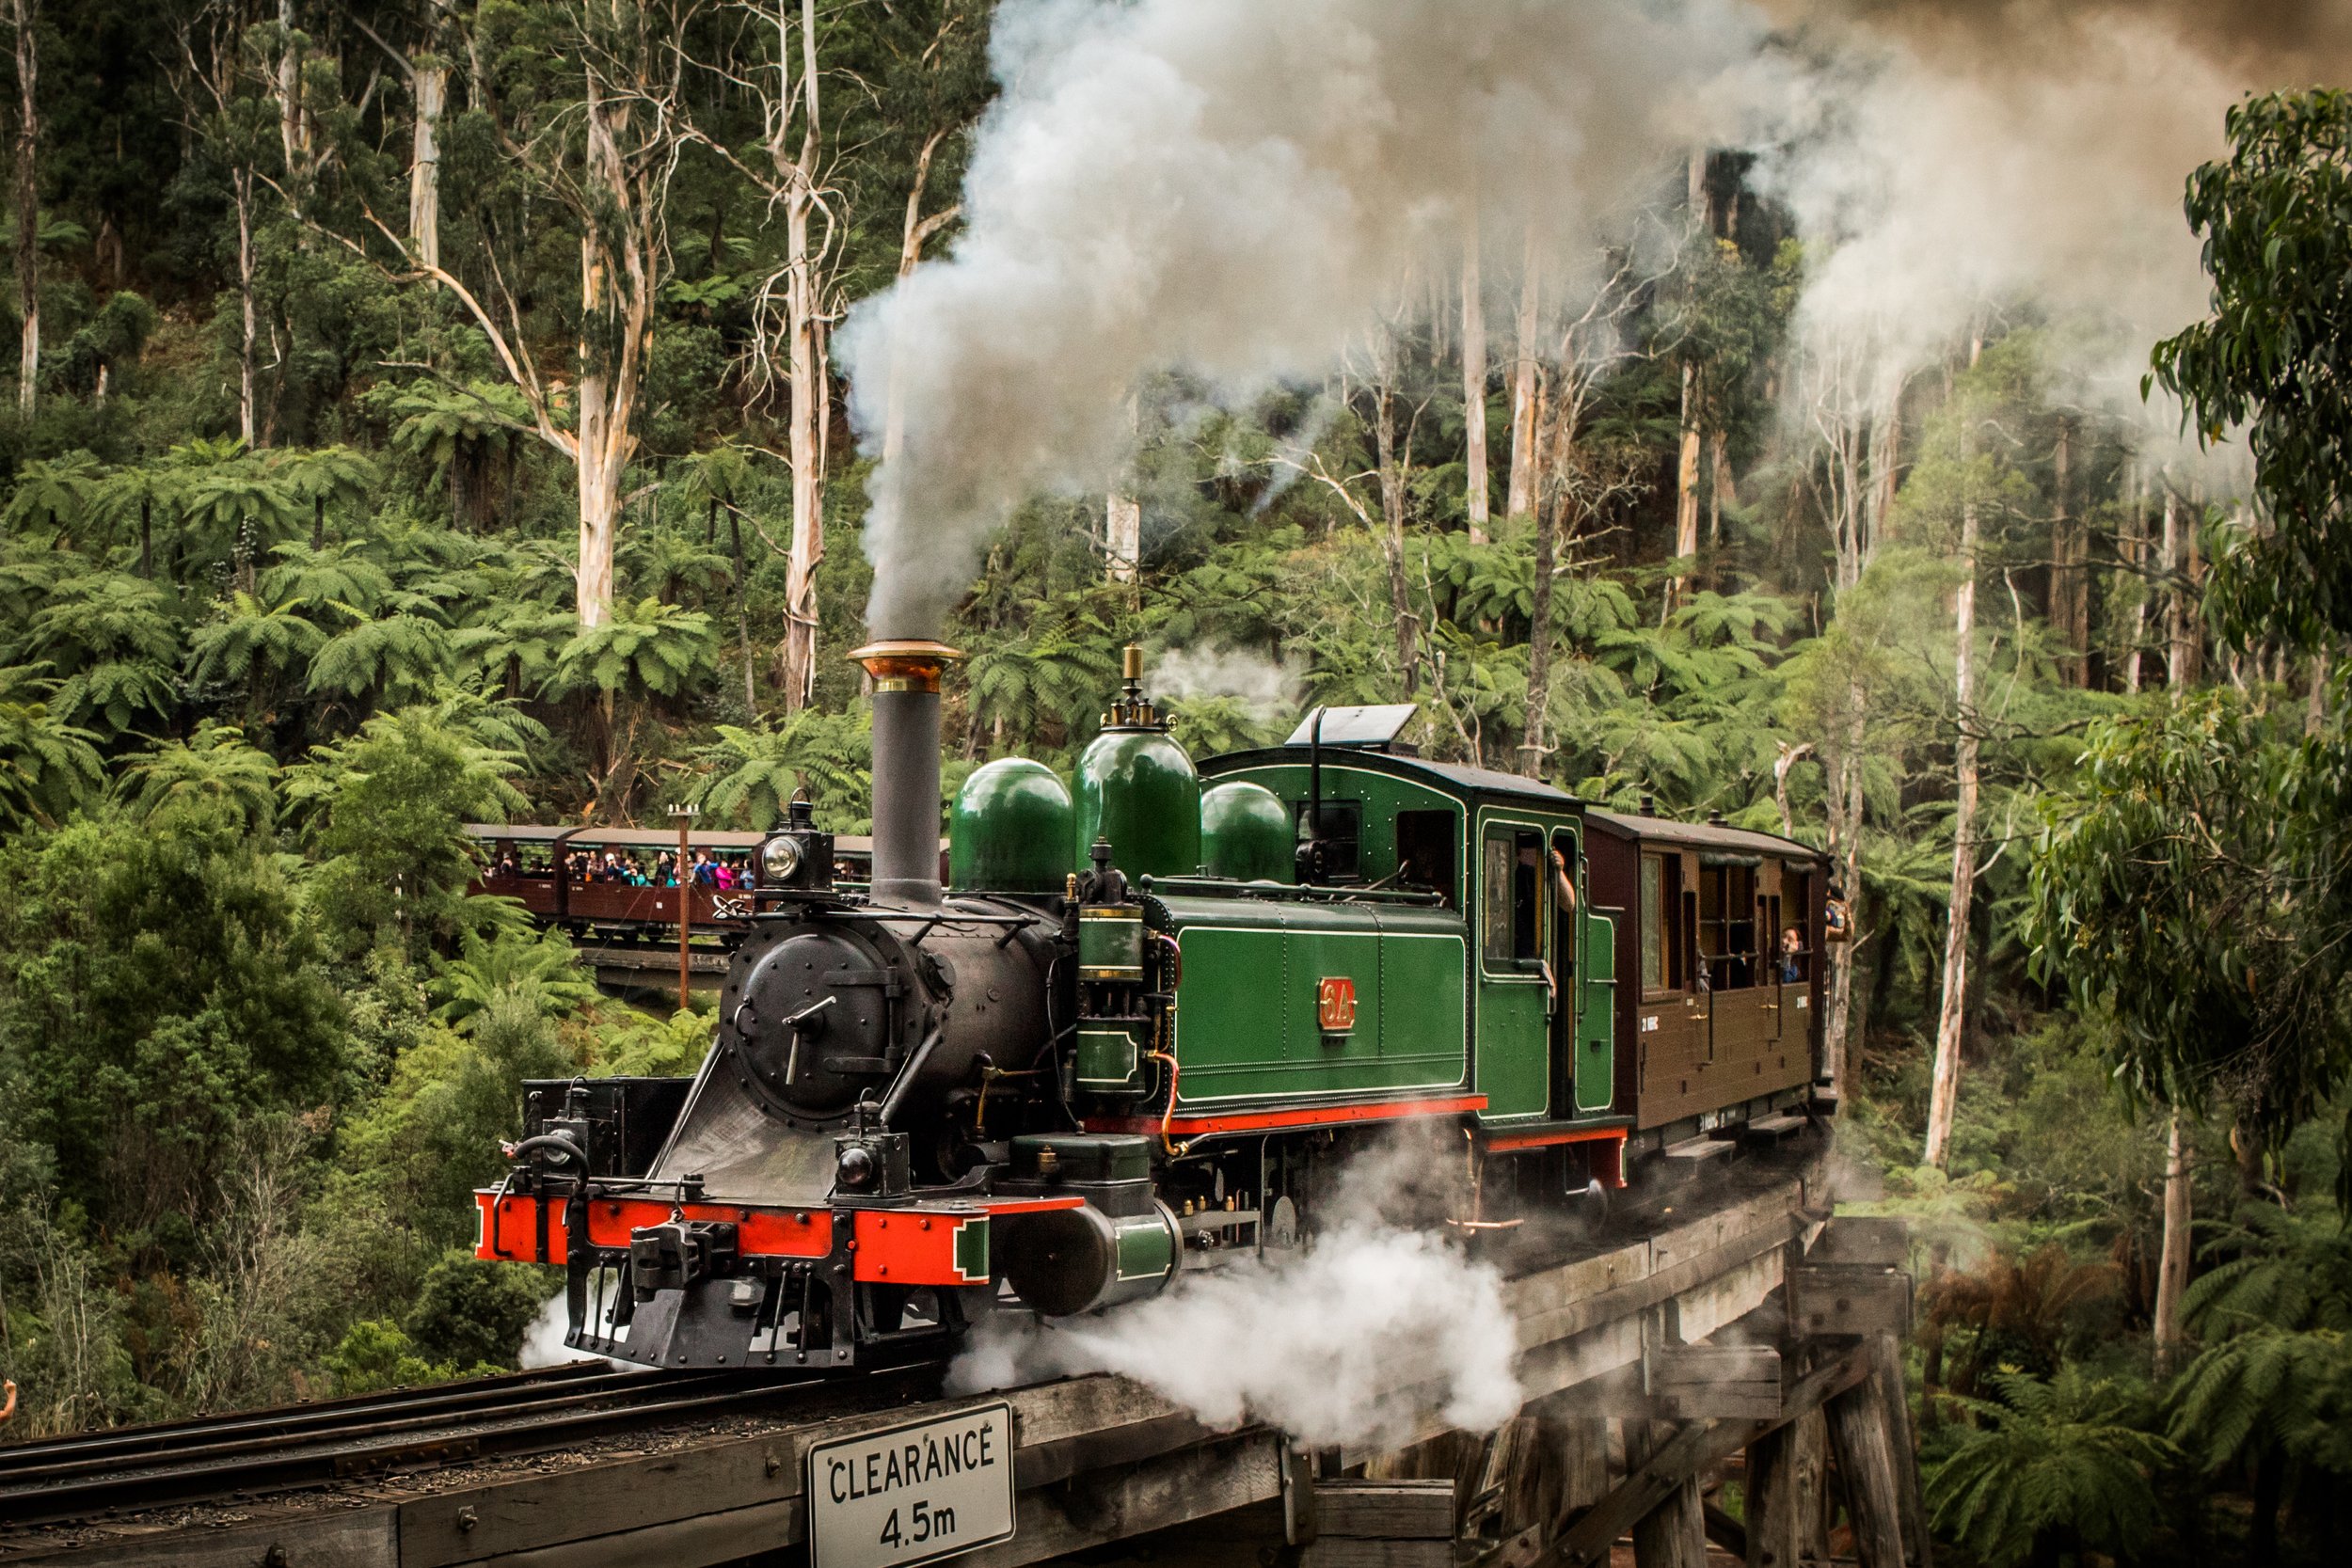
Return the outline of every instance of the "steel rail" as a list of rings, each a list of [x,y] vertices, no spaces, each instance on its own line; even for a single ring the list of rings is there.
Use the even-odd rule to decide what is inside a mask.
[[[836,1373],[748,1370],[607,1373],[591,1370],[532,1382],[516,1379],[487,1389],[444,1387],[358,1401],[331,1410],[294,1407],[217,1421],[199,1420],[11,1449],[0,1476],[0,1519],[25,1524],[313,1487],[354,1476],[559,1449],[591,1438],[774,1406],[928,1390],[943,1362],[916,1361],[845,1379]]]
[[[531,1371],[499,1374],[454,1384],[402,1387],[374,1393],[87,1433],[0,1447],[0,1484],[22,1471],[85,1458],[119,1459],[164,1450],[190,1435],[218,1440],[244,1433],[269,1434],[355,1424],[374,1414],[400,1415],[473,1408],[512,1399],[522,1389],[549,1386],[575,1393],[593,1382],[633,1376],[595,1361],[580,1361]]]

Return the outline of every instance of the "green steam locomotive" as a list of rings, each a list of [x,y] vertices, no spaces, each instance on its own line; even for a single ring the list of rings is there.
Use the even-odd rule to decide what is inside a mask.
[[[696,1076],[533,1082],[506,1179],[479,1195],[481,1257],[564,1265],[573,1347],[645,1365],[842,1367],[954,1336],[993,1310],[1069,1316],[1159,1291],[1184,1272],[1296,1244],[1316,1227],[1349,1156],[1397,1129],[1438,1129],[1462,1155],[1467,1212],[1443,1217],[1469,1233],[1601,1208],[1641,1165],[1696,1170],[1746,1141],[1788,1135],[1835,1108],[1820,1080],[1827,869],[1818,850],[1772,834],[1599,810],[1536,781],[1425,759],[1397,740],[1411,707],[1316,710],[1283,745],[1193,762],[1143,692],[1138,654],[1069,789],[1050,768],[1018,758],[985,765],[958,792],[942,851],[938,693],[952,649],[905,641],[859,650],[875,686],[875,829],[870,879],[842,881],[831,840],[801,809],[757,850],[751,932],[731,958],[715,1046]]]

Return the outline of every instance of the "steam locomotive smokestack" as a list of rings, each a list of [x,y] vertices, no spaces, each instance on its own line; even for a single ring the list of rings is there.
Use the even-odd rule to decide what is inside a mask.
[[[873,678],[873,890],[877,897],[935,903],[941,896],[941,677],[947,663],[962,657],[960,651],[929,640],[879,641],[855,650],[848,657],[862,664]]]

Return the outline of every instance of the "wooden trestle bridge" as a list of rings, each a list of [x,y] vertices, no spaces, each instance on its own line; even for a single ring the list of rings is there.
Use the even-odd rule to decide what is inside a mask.
[[[1547,1568],[1600,1562],[1629,1533],[1638,1568],[1700,1568],[1710,1542],[1755,1568],[1828,1568],[1831,1501],[1843,1502],[1859,1568],[1929,1568],[1898,1343],[1911,1308],[1902,1234],[1892,1221],[1830,1217],[1823,1154],[1811,1136],[1756,1160],[1723,1162],[1617,1223],[1572,1259],[1509,1282],[1529,1405],[1498,1434],[1474,1438],[1432,1428],[1400,1452],[1300,1451],[1268,1428],[1213,1431],[1151,1391],[1117,1376],[1080,1376],[1008,1392],[1015,1446],[1016,1534],[955,1560],[979,1568],[1005,1568],[1212,1520],[1249,1518],[1300,1568]],[[810,1447],[976,1402],[940,1398],[936,1365],[879,1371],[848,1385],[745,1380],[743,1374],[607,1374],[584,1369],[0,1449],[0,1565],[170,1564],[178,1568],[538,1568],[801,1560],[807,1530],[803,1459]],[[1743,1520],[1706,1500],[1709,1478],[1742,1464]]]

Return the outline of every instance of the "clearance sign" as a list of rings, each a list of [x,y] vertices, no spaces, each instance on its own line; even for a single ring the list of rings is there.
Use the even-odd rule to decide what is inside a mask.
[[[812,1568],[907,1568],[1007,1539],[1014,1533],[1013,1423],[1009,1404],[1000,1401],[942,1417],[811,1447],[807,1457],[808,1537]]]

